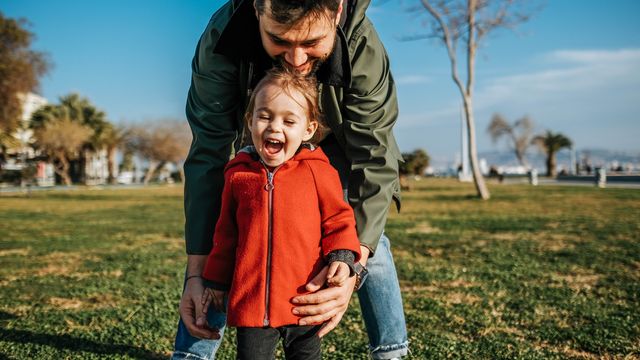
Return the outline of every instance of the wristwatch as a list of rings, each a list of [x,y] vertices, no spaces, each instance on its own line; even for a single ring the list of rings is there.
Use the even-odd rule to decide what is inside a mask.
[[[358,262],[356,262],[354,266],[355,271],[356,281],[354,286],[354,290],[356,291],[360,290],[360,289],[366,280],[368,276],[368,271],[366,267],[362,265]]]

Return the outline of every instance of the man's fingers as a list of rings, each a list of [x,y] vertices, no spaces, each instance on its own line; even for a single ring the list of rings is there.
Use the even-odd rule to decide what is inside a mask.
[[[191,335],[198,338],[207,339],[220,339],[220,335],[218,330],[210,328],[205,321],[205,325],[204,327],[200,327],[194,326],[190,329],[188,326],[187,329]]]
[[[202,328],[197,325],[198,320],[194,311],[193,303],[187,304],[184,302],[192,302],[186,299],[181,303],[180,310],[180,315],[185,326],[189,332],[192,336],[200,338],[213,339],[219,339],[220,337],[219,333],[217,330],[209,328],[206,324],[206,318],[203,319],[204,325]]]
[[[310,292],[314,292],[319,290],[324,284],[327,277],[328,267],[324,266],[322,270],[306,285],[306,290]]]
[[[337,299],[340,295],[340,288],[326,288],[311,294],[308,294],[295,297],[292,301],[296,304],[317,304]]]
[[[334,329],[339,323],[344,313],[345,312],[340,312],[337,314],[322,326],[317,335],[321,338],[326,335]]]
[[[325,314],[331,313],[331,318],[333,315],[335,310],[339,310],[341,308],[339,304],[334,300],[329,301],[314,305],[308,305],[301,307],[297,307],[293,309],[294,314],[300,316],[307,316],[307,317]],[[324,319],[325,321],[328,317]]]
[[[337,313],[337,310],[338,309],[334,308],[326,312],[322,312],[317,315],[312,316],[308,316],[301,319],[298,322],[300,326],[321,324],[333,318]]]

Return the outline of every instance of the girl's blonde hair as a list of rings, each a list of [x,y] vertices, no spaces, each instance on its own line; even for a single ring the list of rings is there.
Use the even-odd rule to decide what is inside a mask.
[[[319,110],[318,103],[318,95],[317,82],[314,76],[306,76],[285,67],[282,68],[278,67],[267,71],[266,75],[260,80],[254,89],[244,116],[245,128],[248,129],[248,125],[252,119],[256,96],[260,91],[268,85],[276,85],[281,87],[282,91],[293,99],[292,91],[297,91],[302,94],[305,100],[305,104],[298,104],[307,109],[307,120],[310,122],[318,122],[318,127],[314,135],[308,142],[316,145],[322,138],[325,127],[322,120],[322,116]]]

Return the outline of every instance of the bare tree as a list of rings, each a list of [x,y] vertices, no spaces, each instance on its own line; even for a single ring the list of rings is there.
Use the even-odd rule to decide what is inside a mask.
[[[130,136],[127,142],[127,146],[149,161],[149,167],[144,178],[144,184],[148,184],[157,170],[167,163],[174,163],[179,166],[185,159],[187,155],[191,141],[191,133],[185,121],[169,120],[160,120],[162,121],[150,122],[132,127]],[[181,170],[182,181],[184,181],[184,176]]]
[[[54,121],[48,122],[34,132],[35,137],[38,145],[54,162],[54,171],[62,178],[65,185],[71,185],[72,181],[69,172],[70,165],[69,160],[75,158],[79,155],[83,145],[93,134],[93,130],[86,126],[78,123],[66,117]]]
[[[526,116],[517,120],[512,124],[508,123],[500,114],[494,114],[490,123],[487,129],[487,131],[491,136],[493,142],[495,143],[501,138],[506,137],[511,147],[514,151],[519,163],[528,170],[530,167],[526,158],[526,153],[528,149],[532,144],[533,130],[534,126],[532,121]]]
[[[479,196],[483,199],[489,199],[490,195],[480,170],[477,154],[473,105],[473,96],[476,53],[480,42],[490,32],[499,28],[510,28],[527,20],[529,16],[515,10],[514,6],[518,0],[420,0],[430,16],[428,23],[430,30],[429,36],[438,39],[445,45],[450,62],[452,79],[458,88],[461,94],[467,127],[469,154],[475,186]],[[464,41],[466,60],[466,82],[460,77],[458,69],[458,45],[459,41]]]

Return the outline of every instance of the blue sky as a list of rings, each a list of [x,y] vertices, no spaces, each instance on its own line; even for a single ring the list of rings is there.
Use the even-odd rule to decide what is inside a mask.
[[[596,148],[625,151],[640,151],[640,120],[640,1],[630,0],[547,0],[542,9],[515,31],[501,30],[487,38],[479,52],[476,70],[476,117],[479,152],[506,148],[503,144],[493,145],[485,131],[492,114],[499,112],[512,121],[527,114],[532,118],[540,131],[547,129],[561,132],[573,139],[577,149]],[[95,0],[82,2],[67,0],[0,0],[0,9],[6,16],[27,18],[32,24],[31,30],[38,36],[33,48],[49,53],[56,67],[42,82],[41,94],[52,101],[69,92],[79,92],[105,111],[113,122],[136,121],[164,118],[184,118],[184,105],[190,79],[190,63],[196,43],[211,15],[224,2],[218,1]],[[403,35],[421,33],[423,17],[407,11],[417,0],[373,0],[368,12],[388,50],[399,92],[400,116],[395,130],[402,151],[424,148],[437,159],[454,159],[459,146],[460,96],[450,77],[448,58],[442,46],[433,40],[402,41]]]

